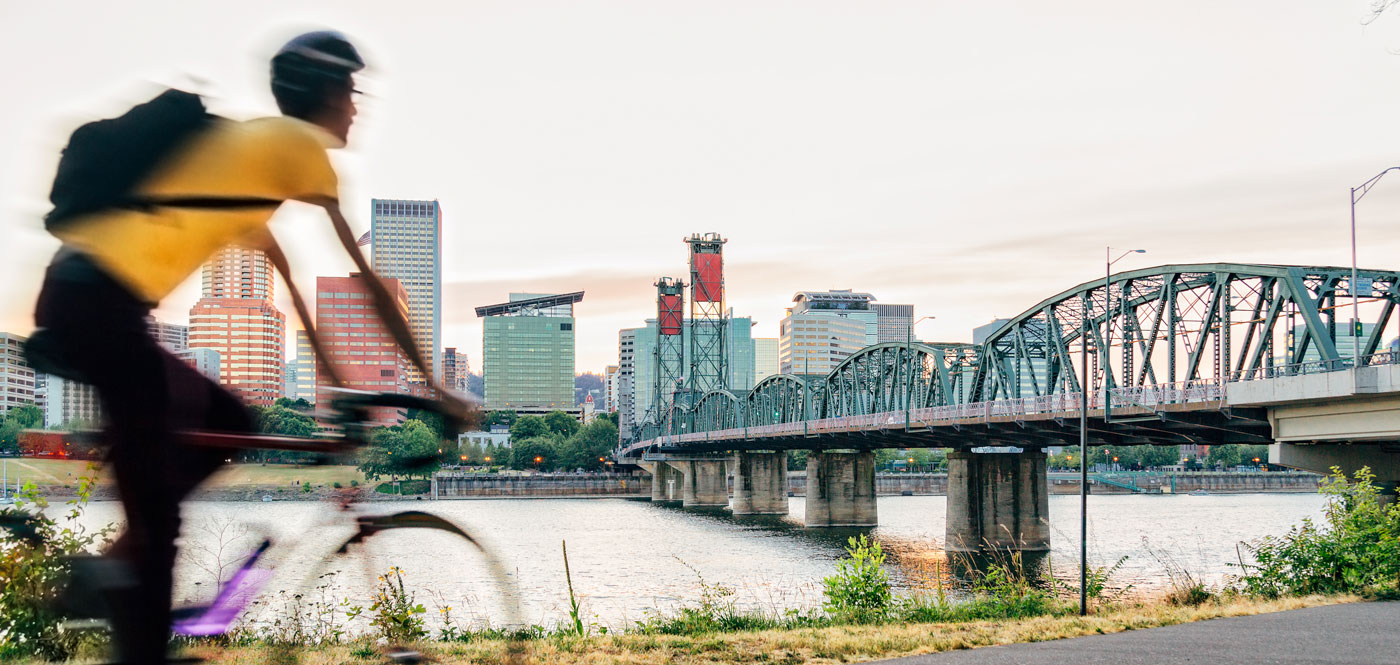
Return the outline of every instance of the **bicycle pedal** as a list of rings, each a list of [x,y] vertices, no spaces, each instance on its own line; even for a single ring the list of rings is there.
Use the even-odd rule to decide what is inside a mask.
[[[103,630],[110,629],[110,622],[104,619],[94,618],[81,618],[66,620],[61,622],[57,625],[61,631],[82,632],[80,631]]]

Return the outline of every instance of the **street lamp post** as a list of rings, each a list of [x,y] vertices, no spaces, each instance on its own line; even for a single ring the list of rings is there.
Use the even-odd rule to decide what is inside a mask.
[[[914,387],[914,374],[912,368],[912,330],[922,321],[936,318],[936,316],[931,315],[920,318],[909,325],[906,330],[906,363],[909,365],[908,370],[907,386],[905,398],[906,400],[906,420],[904,429],[907,434],[910,430],[911,422],[910,414],[912,403],[912,394]]]
[[[1087,496],[1088,492],[1087,461],[1089,390],[1090,381],[1089,360],[1089,303],[1085,304],[1081,325],[1081,352],[1082,360],[1081,377],[1080,430],[1080,616],[1087,615]],[[1146,252],[1142,249],[1130,250],[1113,259],[1111,246],[1106,251],[1105,296],[1105,318],[1106,330],[1103,354],[1105,377],[1105,424],[1110,416],[1110,398],[1107,392],[1109,371],[1108,344],[1111,333],[1111,266],[1129,254]]]
[[[1400,170],[1400,166],[1388,168],[1356,187],[1352,187],[1350,191],[1350,220],[1351,266],[1352,272],[1349,287],[1351,295],[1353,314],[1353,323],[1351,327],[1353,364],[1353,368],[1359,367],[1360,351],[1360,335],[1361,325],[1359,315],[1357,245],[1356,222],[1356,205],[1382,177],[1391,171]]]
[[[1145,249],[1128,250],[1115,259],[1111,259],[1112,247],[1106,247],[1105,283],[1105,337],[1102,361],[1105,375],[1104,389],[1105,393],[1104,416],[1105,424],[1111,419],[1111,395],[1109,391],[1111,342],[1112,294],[1110,289],[1111,271],[1112,265],[1130,254],[1137,253],[1146,253]],[[1129,343],[1125,339],[1125,344]]]

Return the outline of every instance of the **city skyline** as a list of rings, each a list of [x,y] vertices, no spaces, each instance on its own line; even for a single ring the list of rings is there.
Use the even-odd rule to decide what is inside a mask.
[[[234,7],[88,8],[91,20],[75,27],[66,13],[41,4],[13,7],[0,54],[27,63],[40,34],[55,53],[105,52],[103,59],[55,58],[12,73],[27,102],[0,108],[0,194],[9,224],[0,269],[0,329],[27,335],[40,274],[57,244],[38,225],[58,151],[77,122],[116,113],[160,84],[200,79],[214,111],[239,118],[269,113],[264,56],[283,37],[308,21],[342,29],[362,44],[371,64],[351,149],[334,155],[355,232],[367,231],[371,196],[437,198],[453,213],[443,229],[443,346],[480,349],[481,325],[470,312],[507,292],[589,292],[579,318],[578,368],[595,372],[616,361],[616,330],[641,325],[653,308],[654,278],[684,271],[683,235],[698,231],[725,235],[727,304],[756,318],[755,337],[774,337],[791,292],[855,288],[939,317],[919,326],[921,338],[967,342],[975,326],[1020,313],[1044,297],[1101,276],[1104,245],[1149,249],[1115,268],[1212,261],[1346,265],[1347,189],[1393,163],[1400,127],[1373,120],[1400,109],[1400,17],[1391,13],[1364,27],[1369,2],[1157,6],[1150,11],[1082,0],[1050,9],[1035,5],[955,6],[896,2],[874,9],[813,2],[803,11],[726,2],[710,8],[569,7],[521,8],[503,2],[440,8],[441,21],[388,23],[371,8],[338,4],[253,2]],[[302,292],[312,292],[315,276],[347,273],[319,212],[293,204],[273,224],[292,257]],[[1400,187],[1388,179],[1358,208],[1361,265],[1384,268],[1400,239],[1383,231],[1399,220]],[[163,302],[156,316],[178,323],[198,297],[197,278]],[[570,29],[539,30],[541,12],[554,12]],[[434,82],[444,68],[455,72],[460,86]],[[431,44],[461,43],[446,56]],[[192,25],[219,25],[219,31],[180,29]]]

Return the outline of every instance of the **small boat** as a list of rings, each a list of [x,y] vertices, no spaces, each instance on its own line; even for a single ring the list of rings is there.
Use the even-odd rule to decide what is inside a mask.
[[[272,502],[274,498],[270,495],[263,495],[260,499],[264,502]]]
[[[1206,490],[1202,489],[1195,489],[1188,494],[1191,496],[1209,496],[1209,494]]]

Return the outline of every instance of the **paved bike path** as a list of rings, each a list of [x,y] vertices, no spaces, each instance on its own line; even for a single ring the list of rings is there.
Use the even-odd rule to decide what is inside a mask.
[[[1182,663],[1258,665],[1293,664],[1400,665],[1400,602],[1376,602],[1328,606],[1249,616],[1223,618],[1165,627],[1034,643],[980,648],[900,658],[875,662],[890,665],[1157,665]]]

